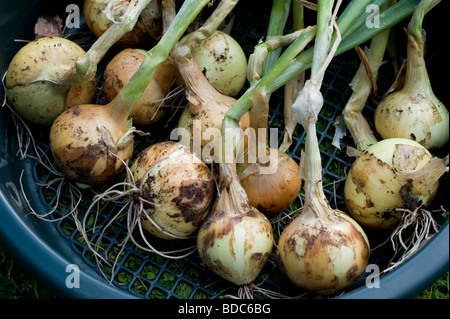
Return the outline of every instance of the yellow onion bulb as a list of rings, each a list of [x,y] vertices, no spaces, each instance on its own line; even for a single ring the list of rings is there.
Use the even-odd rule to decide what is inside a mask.
[[[273,235],[272,226],[264,214],[248,204],[245,192],[239,184],[238,178],[236,174],[227,186],[223,185],[210,213],[199,229],[197,237],[197,249],[204,265],[223,278],[239,286],[250,285],[257,277],[270,257],[273,246]]]
[[[21,116],[32,123],[45,126],[50,126],[58,115],[62,113],[65,109],[74,105],[92,103],[96,93],[97,81],[95,77],[82,84],[74,84],[71,80],[77,60],[85,55],[85,51],[75,43],[67,39],[55,37],[43,37],[28,43],[17,52],[11,61],[7,70],[6,83],[7,93],[12,105]]]
[[[131,127],[131,122],[126,121],[122,124],[116,120],[109,105],[98,105],[84,104],[67,109],[56,118],[50,129],[50,147],[55,160],[62,173],[70,180],[81,185],[101,186],[117,177],[125,169],[122,161],[126,161],[132,158],[134,142],[132,135],[125,135]]]
[[[215,31],[210,37],[202,41],[201,44],[192,48],[192,55],[196,61],[205,76],[212,85],[221,93],[228,96],[236,96],[242,89],[245,83],[247,66],[247,58],[240,45],[233,37],[221,31]]]
[[[370,250],[368,238],[361,227],[347,215],[341,211],[328,208],[324,218],[317,218],[314,212],[300,212],[289,224],[284,230],[279,239],[277,246],[277,263],[292,283],[301,288],[323,295],[329,295],[340,291],[358,279],[364,272],[369,260]]]
[[[142,226],[146,231],[154,236],[165,239],[172,239],[188,236],[195,232],[209,212],[215,197],[216,188],[214,179],[208,166],[193,152],[183,145],[171,141],[167,141],[151,145],[140,153],[130,168],[139,192],[139,197],[145,199],[144,206],[147,214],[151,220],[142,215]]]
[[[422,169],[434,156],[422,145],[409,139],[392,138],[380,141],[367,148],[352,164],[345,182],[344,193],[346,204],[350,214],[360,225],[372,229],[382,229],[389,230],[394,228],[401,221],[401,213],[395,210],[401,208],[414,208],[420,204],[429,205],[433,200],[439,185],[439,178],[442,173],[424,172],[424,175],[429,175],[425,179],[417,180],[405,176],[408,172]]]
[[[145,126],[153,124],[159,121],[165,115],[165,99],[175,81],[177,74],[176,68],[168,59],[157,66],[153,77],[149,84],[136,103],[131,113],[134,125]],[[123,87],[131,78],[134,73],[138,70],[145,57],[145,53],[138,49],[127,48],[115,55],[107,65],[104,72],[104,80],[102,90],[107,101],[112,101]]]
[[[263,164],[258,161],[249,162],[247,155],[243,163],[237,163],[237,172],[242,186],[247,193],[250,204],[266,215],[269,216],[279,213],[288,207],[297,198],[302,184],[302,180],[298,175],[298,165],[289,155],[274,148],[269,148],[268,163]]]
[[[374,117],[375,128],[378,133],[383,139],[392,138],[405,138],[413,140],[421,144],[431,150],[436,150],[442,147],[448,142],[449,136],[449,114],[446,107],[435,95],[433,91],[426,67],[423,50],[420,49],[413,35],[408,34],[407,59],[407,65],[405,82],[402,89],[389,95],[378,104]]]

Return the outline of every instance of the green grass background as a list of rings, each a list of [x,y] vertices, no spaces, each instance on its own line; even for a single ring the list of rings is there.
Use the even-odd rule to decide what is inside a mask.
[[[57,296],[49,289],[37,280],[31,276],[12,258],[8,254],[0,245],[0,299],[57,299]],[[449,272],[446,273],[421,294],[416,299],[449,299]]]

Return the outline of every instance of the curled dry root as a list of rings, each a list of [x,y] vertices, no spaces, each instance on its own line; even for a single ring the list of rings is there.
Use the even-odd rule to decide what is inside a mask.
[[[440,212],[444,215],[448,215],[448,212],[442,206],[439,210],[430,211],[425,209],[421,206],[420,206],[413,210],[405,209],[397,209],[398,212],[402,213],[402,218],[400,224],[396,227],[387,240],[373,249],[375,250],[383,246],[389,242],[391,242],[394,253],[387,267],[382,272],[382,274],[392,271],[411,257],[435,235],[439,232],[440,227],[433,215]]]

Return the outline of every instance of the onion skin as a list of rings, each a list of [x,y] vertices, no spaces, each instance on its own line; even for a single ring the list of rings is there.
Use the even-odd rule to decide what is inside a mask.
[[[202,41],[200,45],[192,48],[192,54],[197,63],[207,79],[218,91],[227,96],[236,96],[242,89],[245,83],[246,78],[247,62],[246,56],[238,42],[228,34],[220,31],[215,31],[210,37]]]
[[[107,106],[86,104],[73,107],[63,112],[54,122],[50,130],[50,147],[55,160],[65,177],[75,182],[92,186],[98,186],[103,185],[115,178],[123,171],[124,166],[120,160],[108,152],[111,151],[125,161],[129,160],[132,156],[134,143],[132,138],[119,142],[130,127],[119,125],[115,122],[110,110]],[[99,129],[100,124],[109,131],[102,133]]]
[[[201,161],[192,151],[178,143],[168,141],[155,144],[142,151],[130,168],[140,192],[139,196],[153,203],[145,205],[147,213],[164,231],[162,232],[143,216],[142,221],[143,228],[154,236],[165,239],[174,239],[175,237],[165,234],[167,232],[176,236],[186,237],[195,232],[209,212],[215,197],[216,188],[214,179],[207,165]]]
[[[349,170],[344,189],[346,204],[350,214],[359,224],[371,229],[378,229],[391,230],[400,222],[401,214],[394,209],[414,206],[420,202],[428,206],[434,199],[439,184],[438,179],[426,188],[426,190],[413,187],[410,181],[406,180],[397,172],[419,169],[432,159],[431,153],[424,147],[418,143],[411,140],[398,138],[379,141],[371,146],[356,159]]]
[[[163,99],[166,97],[175,81],[177,74],[176,67],[167,60],[156,67],[154,75],[149,85],[138,100],[131,113],[134,125],[145,126],[153,124],[159,121],[165,115],[165,107]],[[123,87],[137,70],[145,57],[141,50],[128,48],[123,50],[113,57],[106,67],[104,74],[104,81],[102,89],[105,97],[107,101],[112,101]]]
[[[141,46],[149,37],[149,35],[156,39],[160,37],[162,30],[162,20],[158,0],[152,0],[148,6],[143,10],[136,24],[131,31],[127,33],[115,43],[115,46],[124,48],[137,47]],[[95,36],[100,37],[113,23],[106,15],[104,11],[111,0],[85,0],[83,7],[83,13],[88,27]],[[124,14],[129,2],[125,0],[117,3],[114,13],[114,19],[118,20],[120,16]]]
[[[368,239],[359,225],[344,213],[330,208],[325,219],[319,219],[315,217],[309,217],[302,212],[290,222],[283,232],[277,244],[277,263],[280,268],[293,283],[300,287],[320,294],[327,295],[340,291],[360,277],[368,263],[370,252]]]
[[[237,164],[237,170],[241,184],[247,193],[250,204],[266,215],[269,216],[279,213],[288,207],[297,197],[302,184],[302,180],[298,175],[298,165],[289,155],[276,149],[270,148],[270,162],[276,164],[276,171],[269,174],[261,173],[259,169],[264,169],[264,165],[257,163],[248,163],[247,161]]]
[[[77,58],[85,56],[85,51],[72,41],[62,38],[43,37],[28,43],[18,51],[9,64],[6,79],[6,85],[8,96],[13,106],[22,117],[33,123],[44,126],[50,126],[58,115],[62,113],[66,108],[79,104],[91,103],[96,95],[96,77],[81,85],[75,85],[71,80]]]
[[[223,278],[239,286],[250,285],[259,274],[269,258],[273,247],[273,231],[269,220],[260,212],[248,203],[245,192],[239,184],[237,174],[228,184],[221,182],[221,189],[210,213],[199,229],[197,237],[197,250],[204,265]]]

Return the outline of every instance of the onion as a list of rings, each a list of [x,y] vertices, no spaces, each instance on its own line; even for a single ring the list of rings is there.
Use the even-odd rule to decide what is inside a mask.
[[[204,265],[223,278],[239,286],[243,289],[247,289],[257,277],[269,258],[273,245],[273,233],[271,225],[267,218],[260,212],[249,204],[245,191],[241,186],[234,170],[229,164],[220,164],[220,188],[218,196],[209,214],[199,229],[197,237],[197,247],[199,255]]]
[[[227,96],[236,96],[242,89],[245,83],[246,78],[247,60],[245,54],[240,45],[233,37],[221,31],[215,31],[211,36],[204,40],[199,45],[192,48],[192,55],[207,79],[218,91]]]
[[[212,174],[206,164],[194,153],[184,146],[178,143],[168,141],[154,144],[141,152],[130,168],[133,175],[136,186],[139,190],[138,198],[142,198],[146,212],[145,217],[142,213],[142,227],[153,235],[165,239],[171,239],[189,236],[196,230],[207,215],[215,197],[215,183]]]
[[[332,209],[326,202],[323,192],[319,190],[319,186],[307,182],[305,192],[314,192],[314,199],[305,203],[303,210],[296,215],[282,233],[277,244],[277,263],[281,269],[294,284],[302,288],[321,294],[331,294],[341,290],[356,280],[364,272],[369,260],[370,251],[368,239],[361,227],[347,215],[341,211]]]
[[[6,85],[8,96],[13,106],[22,117],[33,123],[46,126],[51,125],[56,117],[66,108],[79,104],[91,103],[95,95],[97,82],[96,78],[92,77],[84,83],[80,84],[73,80],[73,74],[77,59],[84,56],[86,52],[74,42],[63,38],[43,37],[26,44],[16,53],[9,65],[6,78]]]
[[[153,77],[149,85],[137,102],[131,114],[134,125],[150,125],[159,121],[165,114],[164,102],[175,80],[176,74],[176,68],[167,60],[159,65],[156,69]],[[138,49],[126,48],[113,57],[106,67],[104,73],[104,80],[102,88],[105,97],[107,101],[111,101],[129,80],[138,69],[145,57],[146,52]]]
[[[428,206],[433,200],[439,185],[439,179],[446,171],[444,162],[437,158],[433,158],[432,154],[422,145],[409,139],[393,138],[380,141],[367,148],[354,162],[349,171],[345,184],[344,193],[347,206],[350,214],[359,223],[366,228],[391,230],[400,223],[402,213],[396,209],[403,208],[414,209],[421,205]]]
[[[330,207],[323,192],[321,158],[316,132],[317,119],[323,104],[323,98],[320,92],[320,87],[328,64],[335,53],[340,41],[340,31],[336,27],[337,37],[335,43],[329,48],[335,18],[340,2],[336,5],[332,16],[333,1],[324,1],[319,3],[317,31],[313,61],[311,72],[311,79],[307,80],[303,88],[292,106],[293,113],[306,132],[305,153],[301,153],[300,174],[305,180],[305,197],[304,206],[301,211],[296,214],[282,233],[277,244],[277,261],[279,266],[290,280],[299,287],[322,294],[331,294],[343,289],[356,280],[364,272],[369,260],[370,251],[368,239],[363,230],[356,222],[342,212]]]
[[[117,46],[124,48],[142,46],[148,38],[159,39],[162,32],[162,22],[161,3],[157,0],[151,0],[149,4],[144,8],[139,17],[135,26],[128,32],[121,37],[116,43]],[[83,12],[87,25],[93,34],[99,37],[116,21],[120,20],[131,1],[125,0],[84,0]]]
[[[288,207],[297,197],[301,187],[302,181],[297,175],[299,169],[297,163],[286,153],[277,149],[267,145],[267,135],[268,127],[267,123],[269,110],[268,98],[264,91],[253,90],[253,105],[250,111],[250,128],[254,134],[249,137],[246,153],[244,155],[242,163],[238,160],[237,167],[237,172],[242,186],[246,191],[250,204],[257,209],[268,216],[279,213]],[[260,137],[261,132],[265,133]]]
[[[224,95],[217,91],[209,82],[202,73],[199,67],[190,54],[187,46],[181,45],[177,45],[172,52],[176,64],[180,73],[183,78],[186,90],[186,96],[189,104],[184,110],[179,119],[178,128],[184,129],[189,133],[190,139],[190,146],[194,149],[194,139],[200,137],[201,141],[200,145],[202,154],[214,156],[214,145],[215,137],[206,136],[207,129],[217,129],[218,133],[222,128],[222,122],[226,113],[236,100],[234,98]],[[241,118],[239,126],[244,130],[249,126],[249,116],[247,112]]]
[[[113,100],[106,105],[81,105],[67,110],[59,115],[50,129],[50,147],[56,161],[64,176],[76,183],[92,186],[101,185],[117,177],[124,169],[123,162],[127,162],[131,158],[133,151],[133,129],[130,115],[136,103],[150,82],[155,72],[156,67],[166,60],[175,43],[179,40],[189,24],[207,3],[207,0],[197,1],[186,1],[161,39],[147,54],[137,71]]]
[[[440,100],[434,95],[424,60],[424,46],[422,36],[422,22],[424,14],[440,1],[422,1],[415,11],[407,30],[407,55],[406,78],[402,89],[389,95],[380,102],[375,113],[375,128],[382,138],[407,138],[418,142],[429,149],[439,149],[447,143],[449,138],[449,117],[448,110]]]

